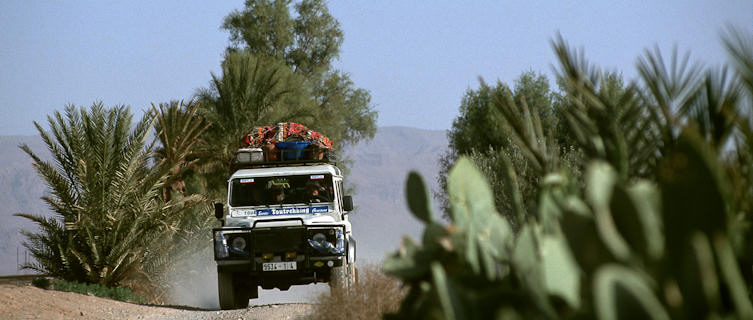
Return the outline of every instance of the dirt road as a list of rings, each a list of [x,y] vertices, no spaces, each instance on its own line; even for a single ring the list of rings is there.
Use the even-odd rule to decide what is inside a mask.
[[[285,304],[276,304],[251,307],[246,309],[226,311],[195,309],[197,308],[162,306],[147,306],[122,302],[74,293],[46,290],[22,283],[0,283],[0,319],[182,319],[195,320],[218,319],[305,319],[313,308],[312,304],[301,303]]]

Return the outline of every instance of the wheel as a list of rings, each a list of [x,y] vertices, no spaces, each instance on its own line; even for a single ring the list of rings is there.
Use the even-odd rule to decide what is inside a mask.
[[[334,290],[337,288],[341,288],[345,282],[346,266],[342,266],[338,267],[332,267],[331,272],[329,284],[331,289]]]
[[[218,291],[220,308],[223,310],[235,309],[234,288],[233,277],[231,273],[218,272]]]
[[[258,287],[254,287],[253,289],[247,290],[237,285],[233,278],[234,278],[232,273],[218,272],[218,288],[220,308],[223,310],[238,309],[248,307],[250,296],[258,297]]]
[[[253,283],[247,288],[246,295],[247,299],[246,299],[244,308],[247,307],[248,307],[248,300],[250,299],[254,299],[258,298],[258,285],[257,285],[254,283]]]
[[[345,265],[338,267],[333,267],[331,273],[330,281],[330,285],[331,289],[340,288],[349,289],[355,286],[356,282],[356,274],[355,265],[351,263],[346,263]]]
[[[350,288],[354,288],[357,283],[357,271],[354,263],[350,263],[347,268],[348,272],[347,273],[347,287]]]

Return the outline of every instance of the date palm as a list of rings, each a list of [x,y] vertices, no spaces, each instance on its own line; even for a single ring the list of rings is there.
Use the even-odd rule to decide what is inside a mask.
[[[245,51],[229,52],[222,66],[222,74],[219,76],[212,74],[211,87],[198,90],[197,94],[201,115],[212,123],[204,135],[203,148],[207,156],[202,166],[210,186],[223,186],[228,172],[233,153],[239,146],[240,138],[249,132],[253,126],[274,124],[285,121],[297,121],[306,122],[313,119],[313,103],[305,93],[305,84],[300,75],[292,73],[288,67],[272,58],[255,56]]]
[[[168,103],[161,103],[158,107],[152,104],[152,111],[156,116],[155,129],[159,145],[154,153],[158,160],[164,161],[172,166],[167,179],[166,185],[163,189],[163,198],[168,202],[172,197],[172,192],[176,192],[183,197],[185,193],[185,183],[182,175],[189,169],[195,169],[195,165],[199,160],[199,150],[198,146],[201,140],[201,136],[211,124],[198,114],[199,108],[198,102],[190,101],[186,104],[181,100]]]
[[[20,147],[33,159],[33,166],[51,191],[43,199],[55,213],[51,218],[25,213],[16,214],[38,223],[42,229],[37,233],[23,232],[29,238],[25,245],[36,260],[23,267],[61,278],[111,286],[118,285],[129,273],[140,269],[146,249],[151,242],[172,229],[179,212],[192,206],[190,198],[165,203],[159,196],[171,168],[162,161],[153,164],[150,158],[152,145],[147,142],[154,120],[150,113],[134,124],[130,109],[124,106],[106,108],[99,102],[87,109],[67,105],[63,114],[57,111],[48,117],[49,132],[35,121],[35,125],[52,156],[52,161],[42,160],[27,144]]]

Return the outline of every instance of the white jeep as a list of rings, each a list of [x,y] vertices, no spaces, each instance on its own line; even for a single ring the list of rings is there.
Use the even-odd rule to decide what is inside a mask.
[[[319,160],[285,160],[265,161],[269,157],[258,149],[240,149],[237,153],[234,170],[228,181],[227,211],[221,203],[215,203],[215,216],[222,221],[222,227],[213,229],[214,243],[214,257],[217,264],[219,300],[221,309],[234,309],[248,307],[249,299],[258,298],[258,288],[287,290],[292,285],[301,285],[327,281],[333,287],[350,287],[355,281],[355,270],[356,246],[348,216],[353,207],[352,197],[344,195],[342,171],[325,157]]]

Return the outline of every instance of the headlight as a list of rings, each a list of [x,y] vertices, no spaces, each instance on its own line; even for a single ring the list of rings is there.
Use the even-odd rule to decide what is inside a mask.
[[[330,230],[330,234],[334,233],[335,236],[334,243],[329,241],[328,240],[324,233],[319,232],[314,234],[308,241],[310,246],[314,249],[321,254],[333,254],[340,255],[344,254],[344,239],[342,231],[343,230],[337,229],[333,230]]]
[[[242,237],[241,236],[233,238],[232,243],[233,250],[234,249],[242,251],[246,248],[246,240]]]
[[[345,253],[345,248],[344,235],[342,230],[340,229],[336,229],[335,253],[337,254],[341,254]]]
[[[312,238],[312,240],[317,242],[322,243],[326,241],[326,236],[322,233],[316,233]]]
[[[221,259],[229,257],[229,254],[227,248],[227,241],[225,235],[221,232],[217,232],[215,238],[215,252],[216,258]]]

